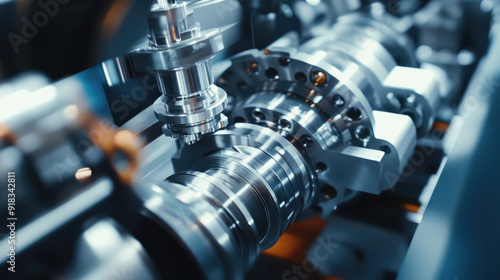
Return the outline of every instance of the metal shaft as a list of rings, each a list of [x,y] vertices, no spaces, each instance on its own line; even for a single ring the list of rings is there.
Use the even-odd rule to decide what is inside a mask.
[[[193,255],[193,266],[200,270],[207,279],[240,279],[242,272],[252,263],[259,252],[272,246],[279,238],[283,232],[310,203],[313,193],[313,177],[311,168],[294,146],[276,132],[252,124],[240,124],[227,131],[221,131],[205,138],[185,151],[181,158],[199,158],[189,171],[179,172],[158,185],[151,185],[137,190],[154,220],[159,220],[177,240],[181,241]]]
[[[148,20],[150,33],[149,38],[149,46],[145,51],[147,60],[151,60],[159,88],[163,96],[156,101],[154,107],[157,118],[164,123],[163,130],[166,135],[177,138],[188,144],[198,142],[202,135],[213,132],[226,126],[228,120],[222,113],[227,103],[226,93],[221,89],[215,86],[211,68],[210,60],[214,54],[223,48],[222,40],[218,31],[201,33],[199,24],[194,22],[193,11],[189,9],[187,2],[160,0],[157,5],[152,6]]]
[[[207,279],[239,279],[260,251],[272,246],[296,217],[311,205],[318,206],[326,215],[356,191],[360,191],[377,194],[394,186],[395,181],[386,180],[388,175],[398,177],[416,145],[416,127],[408,116],[372,110],[371,104],[386,99],[381,81],[397,64],[386,46],[380,43],[369,33],[357,29],[372,25],[371,21],[349,26],[340,25],[324,36],[303,46],[299,49],[271,48],[262,51],[252,50],[236,56],[225,83],[236,83],[237,89],[232,94],[240,93],[247,98],[239,102],[231,117],[237,123],[234,127],[208,134],[191,146],[184,145],[174,160],[177,173],[160,184],[138,189],[151,219],[159,223],[172,238],[184,245],[191,257],[188,261]],[[173,115],[181,99],[198,91],[204,80],[191,78],[201,75],[205,68],[192,69],[187,67],[172,73],[162,73],[157,77],[165,82],[162,104]],[[390,41],[392,34],[382,31],[379,35]],[[197,113],[186,106],[180,112],[192,112],[188,116],[193,116]],[[167,119],[164,113],[165,123],[173,121],[177,116]],[[348,33],[358,34],[355,39],[349,38]],[[330,41],[330,37],[336,38],[337,47]]]

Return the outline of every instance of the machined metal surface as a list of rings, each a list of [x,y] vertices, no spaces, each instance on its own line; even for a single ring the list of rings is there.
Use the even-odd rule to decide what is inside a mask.
[[[149,46],[144,49],[138,49],[137,54],[139,60],[142,55],[147,60],[152,59],[151,64],[147,62],[147,67],[154,69],[159,88],[163,95],[155,103],[154,110],[159,120],[165,123],[164,128],[165,134],[175,138],[180,137],[185,143],[192,144],[199,140],[201,135],[215,131],[227,125],[227,119],[222,113],[227,102],[225,92],[213,85],[213,78],[209,59],[217,52],[223,49],[222,37],[217,30],[203,34],[200,31],[199,24],[194,22],[192,11],[188,10],[188,2],[162,1],[153,6],[149,18],[150,35],[149,40]],[[189,54],[186,61],[181,58],[185,54]],[[132,53],[132,61],[136,60]],[[198,57],[195,53],[199,53]]]
[[[291,92],[315,104],[314,95],[307,90],[321,90],[328,94],[327,98],[335,98],[334,91],[351,91],[359,101],[351,102],[366,102],[361,106],[351,105],[361,110],[369,104],[371,109],[365,109],[361,116],[370,118],[370,110],[378,110],[408,115],[412,118],[421,136],[427,132],[433,119],[433,112],[438,103],[441,94],[433,71],[406,67],[396,67],[396,65],[417,67],[413,44],[410,38],[388,25],[387,20],[377,19],[365,13],[359,12],[341,17],[325,35],[316,37],[295,48],[270,47],[262,52],[248,51],[232,58],[231,68],[222,75],[217,83],[232,95],[229,108],[234,108],[244,97],[263,91],[276,91]],[[403,84],[411,81],[401,81],[403,77],[414,76],[418,81],[413,85],[419,85],[419,89],[411,88],[416,86]],[[350,98],[346,100],[342,95],[343,102],[351,103]],[[302,63],[295,63],[296,59]],[[331,111],[326,111],[333,116]],[[342,86],[347,89],[338,88]]]
[[[462,93],[457,82],[469,83],[466,74],[482,51],[463,40],[467,29],[474,29],[458,22],[469,13],[465,7],[446,9],[446,4],[433,2],[413,15],[423,1],[353,1],[321,0],[265,1],[207,0],[195,1],[157,0],[149,11],[143,41],[127,54],[105,62],[91,74],[85,72],[45,87],[47,80],[37,76],[0,87],[0,126],[0,171],[8,176],[8,209],[19,210],[19,224],[7,234],[19,237],[15,256],[20,278],[130,279],[320,279],[324,276],[346,279],[395,279],[402,264],[401,278],[418,276],[414,268],[427,267],[428,278],[474,276],[466,263],[473,263],[465,256],[443,258],[470,245],[449,229],[453,227],[463,234],[485,232],[488,237],[474,243],[486,248],[495,237],[480,218],[460,226],[462,220],[442,218],[485,213],[480,206],[443,209],[465,198],[476,197],[479,203],[494,201],[487,181],[494,165],[483,168],[476,154],[492,160],[495,134],[486,121],[486,115],[496,116],[492,94],[498,87],[494,57],[498,27],[494,25],[491,33],[492,49],[479,68],[459,109],[455,110]],[[96,117],[96,111],[107,111],[113,116],[124,113],[121,132]],[[448,158],[449,147],[464,119],[465,128]],[[471,178],[483,187],[458,191],[450,186],[472,185]],[[3,254],[3,269],[13,261],[14,255]],[[422,247],[434,255],[424,260],[418,258]],[[492,1],[481,1],[480,10],[493,9]],[[5,234],[0,249],[12,252]],[[144,89],[146,99],[139,98],[137,89]],[[326,15],[325,7],[339,7]],[[494,256],[484,264],[494,267]],[[481,179],[469,172],[480,170]],[[395,2],[411,6],[392,7]],[[9,187],[13,179],[19,188]],[[227,46],[241,38],[232,49]]]
[[[339,205],[359,191],[376,194],[393,187],[411,156],[416,144],[417,135],[414,121],[408,115],[373,110],[372,103],[378,106],[377,100],[385,99],[383,81],[396,65],[393,58],[384,46],[368,36],[364,36],[368,44],[359,46],[356,55],[361,58],[378,57],[380,65],[371,60],[359,61],[349,56],[335,60],[335,52],[331,48],[308,54],[294,48],[275,45],[263,51],[251,50],[234,57],[232,66],[217,82],[233,95],[230,120],[236,125],[205,136],[193,145],[183,145],[174,159],[175,173],[160,184],[149,184],[136,190],[149,212],[152,219],[166,227],[191,253],[194,266],[209,279],[238,279],[245,268],[252,263],[259,252],[272,246],[296,217],[312,206],[327,215]],[[355,44],[342,35],[345,44]],[[175,92],[190,91],[186,87]]]
[[[205,134],[214,132],[227,126],[227,117],[222,113],[227,103],[227,96],[225,91],[215,85],[211,67],[211,60],[215,54],[224,49],[232,41],[225,38],[234,33],[233,29],[237,22],[206,29],[195,21],[194,9],[202,9],[207,10],[205,1],[160,1],[152,6],[148,19],[149,31],[148,39],[124,57],[111,60],[104,63],[103,68],[108,85],[126,82],[131,78],[153,72],[162,95],[154,104],[155,115],[164,124],[163,131],[168,136],[179,139],[188,144],[196,143]],[[229,6],[225,3],[214,3],[215,9],[221,16],[229,10],[237,11],[238,5]],[[197,19],[207,20],[198,15]]]
[[[197,267],[203,272],[207,279],[241,279],[242,273],[254,260],[259,252],[272,246],[286,229],[304,209],[310,206],[315,191],[312,167],[295,147],[277,133],[269,129],[250,124],[239,124],[234,127],[205,137],[199,142],[191,146],[185,146],[177,156],[176,173],[160,184],[141,187],[135,190],[144,201],[144,205],[159,222],[168,228],[192,253]]]
[[[363,191],[371,193],[379,193],[394,186],[396,180],[411,155],[416,143],[415,125],[408,116],[373,110],[366,96],[359,86],[359,81],[353,80],[350,74],[322,61],[327,53],[310,55],[298,52],[291,48],[272,47],[261,52],[254,50],[248,51],[233,58],[233,65],[219,80],[219,84],[231,92],[240,92],[239,96],[250,96],[245,99],[235,97],[233,102],[236,104],[230,119],[235,122],[249,122],[269,127],[279,132],[293,143],[304,148],[315,166],[320,186],[335,191],[336,195],[317,196],[318,203],[326,214],[332,211],[336,205],[348,198],[346,190]],[[369,53],[370,49],[364,50]]]

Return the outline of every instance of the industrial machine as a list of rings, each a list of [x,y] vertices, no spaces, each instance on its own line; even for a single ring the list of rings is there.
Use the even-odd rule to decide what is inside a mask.
[[[499,28],[500,5],[499,1],[421,0],[301,0],[239,1],[233,0],[83,1],[44,0],[27,4],[22,1],[0,1],[1,28],[0,87],[0,203],[6,224],[0,237],[2,279],[337,279],[495,279],[496,271],[500,212],[495,208],[498,189],[495,161],[499,153],[495,123],[500,117],[493,107],[500,103]]]

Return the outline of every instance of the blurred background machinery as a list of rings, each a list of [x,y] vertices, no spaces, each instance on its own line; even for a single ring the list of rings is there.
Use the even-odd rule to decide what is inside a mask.
[[[500,2],[492,0],[385,0],[180,1],[174,0],[142,1],[125,0],[103,1],[42,0],[38,1],[0,1],[0,206],[6,226],[0,232],[0,264],[2,279],[433,279],[496,279],[499,247],[496,198],[500,195],[496,175],[498,110],[493,109],[500,101],[499,30]]]

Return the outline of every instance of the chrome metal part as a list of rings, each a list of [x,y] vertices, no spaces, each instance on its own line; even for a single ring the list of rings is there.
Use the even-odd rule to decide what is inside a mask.
[[[343,279],[395,279],[405,253],[442,171],[455,136],[473,135],[459,139],[493,148],[496,142],[482,143],[475,141],[487,125],[481,122],[459,135],[461,120],[494,113],[490,98],[498,87],[498,72],[489,65],[495,44],[470,85],[469,96],[462,100],[460,112],[454,111],[462,93],[457,82],[481,53],[454,34],[466,29],[456,21],[467,13],[465,8],[446,10],[446,3],[433,2],[414,16],[410,11],[425,1],[413,0],[390,16],[383,11],[383,4],[370,1],[325,0],[303,1],[248,1],[249,12],[245,20],[233,12],[242,7],[237,0],[194,1],[158,0],[149,11],[149,36],[131,52],[101,64],[108,87],[128,82],[148,74],[155,78],[162,97],[137,104],[126,98],[120,101],[143,112],[137,114],[113,105],[114,94],[104,90],[111,111],[121,109],[134,117],[117,131],[94,117],[96,91],[87,79],[72,77],[48,86],[45,78],[35,77],[0,88],[0,120],[0,172],[21,187],[9,189],[21,214],[16,235],[21,245],[16,252],[22,279],[31,279],[47,274],[47,279],[78,278],[199,279],[219,280],[260,279],[252,274],[244,275],[263,251],[276,252],[283,243],[271,249],[294,221],[320,214],[326,223],[304,229],[310,236],[296,236],[309,247],[292,259],[280,258],[290,269],[276,277],[267,271],[263,272],[272,279],[316,279],[319,273]],[[243,51],[230,60],[219,56],[213,69],[210,60],[237,38],[236,34],[245,36],[233,51],[264,45],[268,48]],[[51,266],[71,247],[74,257]],[[233,29],[239,19],[252,26],[253,30]],[[143,149],[133,142],[139,138],[148,143]],[[9,252],[7,234],[0,246]],[[13,255],[4,254],[2,258],[5,267]],[[339,7],[327,17],[325,7]],[[465,144],[456,159],[464,161]],[[257,36],[273,38],[258,43]],[[481,5],[484,10],[492,3],[486,0]],[[160,128],[169,137],[158,137]],[[299,260],[307,274],[300,273]],[[296,19],[302,24],[287,26]],[[466,180],[464,167],[459,178]],[[22,85],[23,81],[33,83],[33,87]],[[383,1],[388,5],[401,1]],[[442,197],[454,197],[442,192]]]
[[[192,257],[193,267],[209,279],[239,279],[242,271],[252,264],[259,252],[274,245],[283,232],[298,216],[312,206],[326,216],[357,192],[377,194],[394,187],[415,149],[418,132],[421,137],[427,132],[440,96],[438,86],[432,72],[397,65],[416,66],[413,47],[410,40],[382,20],[359,13],[344,17],[325,34],[300,46],[292,33],[263,51],[250,50],[233,57],[231,66],[218,80],[218,85],[231,94],[232,103],[227,109],[225,91],[213,85],[213,80],[208,60],[190,61],[179,52],[179,60],[168,60],[161,51],[147,57],[149,50],[165,46],[166,51],[175,51],[184,44],[181,34],[190,27],[188,12],[184,13],[180,7],[167,3],[165,7],[177,7],[171,20],[174,27],[170,33],[159,33],[161,24],[155,18],[149,47],[131,54],[131,59],[146,65],[144,58],[150,59],[163,95],[153,106],[158,117],[164,124],[165,135],[183,135],[185,142],[173,160],[176,173],[159,184],[150,184],[136,189],[147,210],[147,216],[186,247]],[[217,37],[197,35],[199,40],[209,40],[211,48],[199,56],[205,57],[218,50]],[[236,125],[224,130],[219,117],[224,109]],[[417,77],[414,82],[400,82],[402,75]]]
[[[431,126],[434,118],[434,114],[439,104],[441,97],[439,85],[434,73],[430,70],[405,67],[394,67],[382,84],[386,88],[387,94],[387,98],[393,100],[394,105],[400,113],[410,116],[416,125],[419,136],[425,135]]]
[[[177,161],[176,169],[181,170],[159,185],[149,185],[136,190],[154,219],[159,219],[161,224],[166,227],[189,248],[199,268],[208,279],[240,279],[242,273],[254,260],[259,252],[272,246],[287,228],[303,210],[310,206],[315,190],[314,175],[312,168],[297,149],[288,141],[277,133],[269,129],[250,124],[238,124],[233,127],[205,137],[199,142],[193,145],[184,147],[176,157]]]
[[[393,187],[413,153],[417,140],[416,127],[421,137],[428,131],[434,110],[439,100],[439,89],[432,72],[408,67],[396,67],[397,64],[416,65],[410,40],[381,21],[362,14],[354,14],[342,18],[328,33],[303,44],[297,48],[278,45],[273,45],[263,51],[251,50],[238,55],[232,59],[232,66],[218,79],[218,84],[233,95],[231,121],[252,123],[271,128],[305,151],[314,166],[319,189],[313,203],[320,207],[326,216],[340,203],[349,198],[353,190],[377,194]],[[411,75],[417,78],[414,83],[394,82],[402,79],[401,75]],[[407,99],[402,102],[398,101],[403,96]],[[394,99],[399,102],[396,107]]]
[[[328,36],[321,36],[308,41],[299,48],[300,51],[314,56],[318,56],[341,71],[359,86],[374,109],[386,110],[388,102],[384,95],[382,84],[383,80],[396,65],[408,66],[412,67],[416,66],[413,43],[408,37],[389,26],[384,22],[373,18],[367,14],[359,12],[340,17],[337,23],[327,32]]]
[[[125,82],[131,78],[153,72],[162,95],[154,104],[155,115],[164,124],[163,131],[168,136],[179,139],[188,144],[192,144],[200,140],[202,135],[216,131],[227,126],[227,117],[222,113],[227,103],[227,96],[225,91],[215,85],[212,71],[211,60],[215,54],[223,50],[226,44],[231,43],[226,37],[234,33],[234,27],[238,23],[231,23],[217,28],[205,29],[195,20],[194,12],[195,8],[207,10],[208,3],[193,1],[166,1],[162,0],[152,6],[148,20],[149,31],[148,40],[141,44],[134,50],[124,57],[111,60],[102,65],[109,86]],[[216,1],[212,5],[216,6],[215,10],[222,14],[230,10],[235,10],[239,5],[229,7],[220,1]],[[196,17],[207,21],[204,17]]]
[[[410,115],[414,121],[421,137],[426,133],[433,118],[433,113],[440,97],[440,90],[437,86],[437,80],[431,71],[406,67],[395,67],[399,65],[413,67],[417,65],[413,44],[409,38],[388,25],[387,19],[381,20],[364,13],[359,12],[340,17],[337,23],[323,36],[317,37],[296,48],[270,47],[262,53],[255,51],[248,51],[233,58],[233,66],[218,80],[218,84],[231,94],[233,102],[228,107],[232,108],[245,97],[263,91],[275,91],[292,92],[310,100],[307,86],[316,86],[326,92],[341,79],[344,84],[347,79],[350,90],[363,97],[371,107],[366,111],[377,110]],[[405,87],[405,85],[385,85],[387,79],[391,73],[405,76],[404,80],[408,80],[409,75],[415,74],[419,81],[426,85],[425,93],[413,93],[418,102],[413,103],[403,99],[402,95],[408,96],[408,90],[398,90],[393,87]],[[317,74],[323,75],[321,69],[335,76],[331,81],[325,80],[324,84],[314,85],[316,79],[321,82],[321,77],[312,77]],[[295,63],[289,63],[295,59],[301,60],[311,67],[299,66]],[[290,90],[284,84],[283,80],[291,84]]]
[[[340,71],[316,57],[297,52],[270,48],[263,54],[255,50],[244,53],[233,60],[232,71],[243,76],[237,78],[250,97],[238,103],[230,118],[235,122],[248,122],[270,127],[306,150],[309,157],[316,167],[319,185],[335,189],[337,193],[336,197],[318,197],[318,204],[329,200],[328,207],[323,208],[325,212],[331,211],[335,205],[344,200],[345,189],[375,193],[379,193],[394,186],[395,182],[392,178],[398,176],[409,159],[416,143],[415,128],[409,117],[399,114],[374,111],[358,86]]]
[[[150,27],[149,46],[132,53],[132,60],[135,61],[135,52],[140,60],[143,54],[152,59],[153,64],[152,69],[156,72],[156,77],[160,90],[164,94],[155,103],[154,107],[157,118],[164,123],[164,131],[166,135],[176,138],[178,137],[188,144],[194,143],[200,139],[201,135],[223,128],[227,125],[227,118],[221,114],[226,104],[226,93],[221,89],[213,85],[213,78],[209,59],[217,52],[223,49],[223,44],[221,36],[217,30],[204,34],[200,32],[199,24],[194,23],[192,11],[188,9],[188,2],[162,1],[152,7],[148,22]],[[182,53],[189,54],[183,62]],[[193,54],[193,50],[200,55]]]
[[[387,103],[383,81],[396,65],[393,58],[384,46],[366,35],[364,43],[354,53],[345,51],[344,56],[335,61],[337,50],[330,46],[309,54],[295,48],[277,44],[263,51],[250,50],[233,58],[233,65],[219,80],[219,84],[234,94],[235,100],[231,118],[235,126],[205,136],[194,145],[183,145],[174,159],[176,173],[160,184],[150,184],[137,190],[152,219],[159,223],[185,245],[192,254],[196,268],[209,279],[237,279],[242,276],[238,272],[253,262],[258,252],[272,246],[296,217],[312,206],[319,207],[326,216],[356,191],[378,194],[394,186],[413,152],[417,138],[415,124],[407,115],[374,110],[373,106],[383,107],[378,103]],[[346,44],[356,44],[344,35],[339,37]],[[180,85],[175,80],[183,76],[169,77],[171,85]],[[191,90],[187,87],[164,91],[180,92]],[[423,96],[429,91],[413,89]]]

